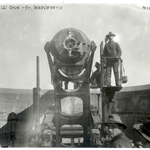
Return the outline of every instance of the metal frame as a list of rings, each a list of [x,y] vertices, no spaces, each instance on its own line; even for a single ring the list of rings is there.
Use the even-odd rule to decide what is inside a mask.
[[[83,128],[83,136],[84,140],[83,145],[85,147],[89,147],[89,143],[91,132],[91,123],[90,104],[90,94],[89,81],[91,70],[94,54],[95,51],[92,51],[91,49],[91,54],[89,57],[88,61],[86,61],[85,68],[85,72],[82,77],[83,81],[81,87],[75,91],[69,92],[66,91],[60,86],[59,81],[60,77],[61,77],[58,71],[54,66],[54,61],[53,63],[52,58],[49,50],[46,50],[46,52],[49,64],[51,75],[53,81],[54,91],[55,108],[54,115],[54,123],[56,127],[56,147],[60,147],[62,146],[61,142],[62,142],[61,127],[65,124],[73,125],[74,124],[78,124],[82,126]],[[80,98],[83,102],[83,114],[75,119],[75,118],[73,115],[68,118],[68,116],[65,116],[61,114],[61,100],[66,97],[69,97],[67,96],[72,96]],[[81,79],[81,77],[75,79],[76,81],[80,81],[78,80]],[[70,137],[74,138],[74,134]]]

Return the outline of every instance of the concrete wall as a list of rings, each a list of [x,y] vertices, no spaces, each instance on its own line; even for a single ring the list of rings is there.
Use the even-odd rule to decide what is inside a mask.
[[[9,113],[14,112],[17,114],[24,110],[25,109],[32,105],[33,98],[31,97],[33,97],[32,90],[26,90],[10,89],[0,88],[0,127],[1,127],[7,122],[7,118],[9,114]]]

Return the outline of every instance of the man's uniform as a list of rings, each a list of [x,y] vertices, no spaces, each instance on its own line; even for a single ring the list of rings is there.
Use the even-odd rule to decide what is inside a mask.
[[[122,133],[115,137],[113,139],[111,142],[112,143],[112,147],[117,148],[132,148],[132,145],[130,141],[125,135],[123,132]]]

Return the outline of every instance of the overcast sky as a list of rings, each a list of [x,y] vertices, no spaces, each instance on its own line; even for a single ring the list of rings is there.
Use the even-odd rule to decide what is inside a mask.
[[[37,10],[33,9],[35,4],[23,4],[19,6],[19,9],[13,9],[8,3],[6,8],[2,3],[0,9],[0,87],[6,88],[25,89],[31,89],[36,86],[36,56],[40,56],[40,83],[41,89],[45,89],[52,88],[49,66],[46,54],[44,50],[44,46],[47,41],[50,41],[57,32],[64,28],[72,27],[81,30],[90,40],[94,40],[97,45],[97,49],[95,55],[93,65],[95,61],[99,61],[99,48],[100,42],[104,40],[105,35],[110,31],[116,34],[116,38],[122,50],[122,58],[124,61],[125,70],[128,77],[128,83],[122,86],[132,86],[137,85],[150,84],[150,14],[150,10],[142,8],[142,5],[132,4],[86,4],[46,4],[41,4],[41,6],[55,6],[62,7],[62,9]],[[30,6],[33,10],[24,10],[26,5]],[[12,6],[18,6],[17,4],[12,4]]]

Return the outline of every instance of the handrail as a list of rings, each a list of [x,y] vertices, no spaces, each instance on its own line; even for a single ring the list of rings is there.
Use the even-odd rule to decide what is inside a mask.
[[[102,56],[103,58],[110,59],[115,59],[113,58],[118,59],[123,60],[121,58],[115,57],[108,57]]]

